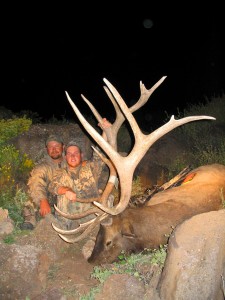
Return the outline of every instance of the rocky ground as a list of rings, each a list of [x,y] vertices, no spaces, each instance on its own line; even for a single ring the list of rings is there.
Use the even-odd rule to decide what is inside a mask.
[[[93,299],[112,299],[113,288],[117,288],[117,295],[115,299],[139,299],[147,293],[153,293],[153,289],[156,285],[161,271],[156,267],[150,267],[142,269],[148,281],[148,286],[141,282],[133,276],[122,274],[114,274],[105,287],[100,289],[101,292],[96,294],[92,299],[93,289],[100,288],[100,282],[91,276],[94,267],[87,262],[82,253],[83,247],[87,240],[74,244],[69,244],[62,240],[52,228],[51,223],[55,221],[54,216],[50,215],[46,218],[41,220],[33,231],[24,231],[23,234],[18,236],[12,244],[5,243],[2,238],[0,245],[0,264],[1,268],[0,279],[0,299],[25,300],[31,299],[40,300],[53,300]]]

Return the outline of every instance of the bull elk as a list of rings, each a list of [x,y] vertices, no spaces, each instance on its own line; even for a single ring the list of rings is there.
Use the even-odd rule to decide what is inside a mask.
[[[86,237],[97,226],[101,223],[94,249],[88,261],[94,263],[113,262],[122,250],[129,252],[141,251],[145,248],[155,248],[166,242],[166,237],[176,225],[193,215],[207,211],[220,209],[222,205],[221,197],[225,182],[225,166],[220,165],[204,166],[192,171],[195,176],[190,183],[161,192],[153,196],[149,202],[143,207],[133,208],[128,207],[132,189],[133,175],[136,167],[153,143],[164,135],[177,127],[190,122],[200,120],[216,120],[210,116],[191,116],[176,120],[173,115],[168,122],[148,135],[142,133],[132,113],[144,105],[157,87],[166,79],[165,75],[148,91],[140,81],[140,98],[134,105],[129,108],[116,89],[108,80],[104,79],[106,85],[104,88],[113,105],[116,112],[116,119],[110,128],[104,129],[105,139],[88,123],[72,100],[66,91],[66,95],[75,113],[83,126],[105,153],[108,157],[103,156],[94,148],[110,169],[110,174],[108,182],[102,196],[98,199],[78,199],[82,202],[93,202],[94,206],[83,214],[76,214],[70,215],[62,212],[55,206],[56,210],[63,216],[70,219],[78,219],[90,214],[95,214],[95,219],[83,224],[79,228],[67,231],[61,229],[52,224],[53,228],[57,231],[61,238],[70,243],[78,242]],[[121,156],[117,151],[117,134],[126,118],[133,132],[135,141],[132,151],[126,156]],[[108,198],[113,189],[116,177],[119,177],[120,189],[120,195],[118,203],[113,203],[112,207],[108,203]],[[91,103],[82,95],[81,95],[93,113],[99,123],[103,119]],[[217,180],[210,181],[216,173]],[[67,235],[75,235],[72,237],[67,238]]]

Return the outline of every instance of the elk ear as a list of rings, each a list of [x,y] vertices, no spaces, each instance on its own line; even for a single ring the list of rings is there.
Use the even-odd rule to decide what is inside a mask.
[[[110,217],[108,217],[102,221],[101,220],[101,225],[106,226],[111,226],[112,224],[112,217],[108,216]]]
[[[125,222],[122,227],[121,232],[121,234],[124,236],[122,237],[131,238],[136,238],[132,224],[128,223],[130,222]]]

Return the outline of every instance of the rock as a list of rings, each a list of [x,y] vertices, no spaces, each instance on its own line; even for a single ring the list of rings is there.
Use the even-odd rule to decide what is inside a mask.
[[[197,215],[184,222],[175,229],[169,241],[168,254],[165,265],[159,285],[160,294],[161,300],[173,300],[180,299],[184,300],[195,299],[202,300],[209,299],[224,300],[224,292],[222,288],[223,282],[222,280],[225,276],[225,209],[218,211],[214,211]]]
[[[13,232],[14,228],[14,224],[13,220],[9,217],[7,209],[0,208],[0,236],[4,236]]]
[[[12,233],[14,229],[14,226],[12,222],[8,221],[3,221],[5,222],[1,222],[0,225],[0,236],[4,236]]]
[[[97,295],[96,296],[95,300],[106,300],[104,299],[113,300],[137,300],[144,299],[145,292],[145,287],[143,283],[136,278],[132,276],[123,274],[113,274],[106,280],[103,287],[102,292]]]

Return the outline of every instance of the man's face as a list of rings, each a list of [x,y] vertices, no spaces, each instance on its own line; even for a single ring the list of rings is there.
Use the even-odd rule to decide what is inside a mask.
[[[75,168],[81,164],[82,160],[82,155],[79,148],[76,146],[70,146],[67,148],[66,155],[66,159],[68,164],[70,168]]]
[[[61,143],[54,141],[50,141],[47,145],[47,152],[48,154],[52,159],[56,160],[62,157],[63,149],[63,145]]]

